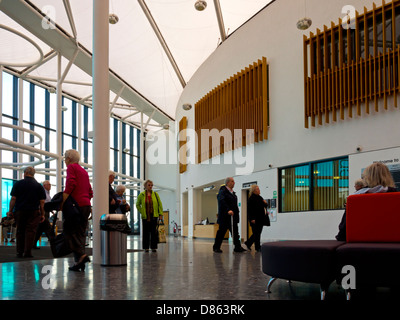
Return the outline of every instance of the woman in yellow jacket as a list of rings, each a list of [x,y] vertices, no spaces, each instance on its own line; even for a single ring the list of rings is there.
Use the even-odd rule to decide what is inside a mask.
[[[158,194],[152,190],[153,186],[153,182],[151,180],[147,180],[144,184],[145,191],[139,194],[137,199],[136,206],[141,215],[143,228],[142,233],[142,242],[143,248],[145,252],[149,252],[149,245],[154,253],[157,249],[158,240],[157,231],[157,223],[159,216],[162,216],[163,212],[162,204],[160,198]]]

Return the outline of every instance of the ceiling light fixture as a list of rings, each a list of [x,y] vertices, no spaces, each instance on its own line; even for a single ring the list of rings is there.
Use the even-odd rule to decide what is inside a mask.
[[[56,93],[56,88],[52,87],[48,87],[48,92],[53,94]]]
[[[109,23],[113,25],[117,23],[119,20],[118,16],[115,14],[109,14]]]
[[[300,19],[297,23],[296,25],[298,29],[303,30],[305,30],[309,28],[312,24],[312,20],[309,18],[305,18],[307,17]]]
[[[183,104],[182,108],[186,111],[190,110],[192,107],[193,106],[189,103],[184,103],[186,104]]]
[[[197,0],[194,5],[196,10],[201,11],[205,10],[207,6],[207,2],[203,0]]]
[[[298,21],[296,25],[299,30],[304,30],[308,29],[311,25],[312,24],[312,20],[309,18],[307,18],[307,0],[304,0],[304,9],[305,13],[304,18],[303,18],[299,20]]]

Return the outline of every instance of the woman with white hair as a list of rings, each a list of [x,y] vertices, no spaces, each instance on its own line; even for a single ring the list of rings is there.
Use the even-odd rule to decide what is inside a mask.
[[[380,162],[376,162],[368,166],[362,173],[362,178],[365,182],[365,186],[354,193],[355,194],[376,193],[397,192],[396,186],[388,167],[384,164]],[[345,210],[341,221],[339,225],[339,233],[335,236],[338,241],[346,241],[346,210]]]
[[[65,163],[67,167],[67,172],[65,188],[63,192],[63,200],[61,208],[68,197],[72,197],[77,203],[79,207],[79,219],[72,221],[65,220],[64,225],[64,234],[74,255],[75,264],[68,270],[75,271],[85,271],[85,262],[91,262],[87,254],[85,254],[85,242],[86,238],[85,234],[91,210],[91,199],[93,196],[93,191],[90,183],[88,173],[79,164],[80,156],[79,152],[73,149],[65,151]]]
[[[119,203],[119,204],[116,210],[116,213],[125,214],[129,211],[130,211],[130,207],[125,198],[124,195],[126,189],[125,185],[117,185],[115,192],[117,195],[117,199]]]

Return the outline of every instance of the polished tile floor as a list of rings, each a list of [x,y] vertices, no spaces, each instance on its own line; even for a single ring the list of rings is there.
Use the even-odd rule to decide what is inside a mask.
[[[275,281],[270,295],[265,292],[269,277],[261,272],[261,253],[255,252],[234,253],[232,244],[226,241],[222,246],[223,253],[212,253],[212,240],[192,240],[184,238],[168,237],[166,244],[160,244],[157,253],[141,251],[141,241],[139,236],[128,236],[128,249],[138,249],[127,254],[127,266],[109,267],[88,263],[85,272],[72,272],[67,269],[72,263],[72,257],[44,260],[23,260],[16,262],[1,263],[0,300],[75,300],[320,300],[319,285],[298,283],[294,282],[290,284],[282,280]],[[333,283],[326,299],[345,300],[344,292]]]
[[[128,249],[136,250],[127,254],[127,266],[107,267],[91,263],[87,265],[85,272],[72,272],[67,269],[73,262],[71,257],[45,260],[22,260],[0,264],[0,300],[307,300],[318,301],[320,297],[319,286],[315,284],[308,284],[296,282],[288,283],[283,280],[277,280],[272,287],[272,293],[265,292],[269,277],[262,273],[261,264],[261,253],[250,251],[235,254],[231,242],[224,242],[222,246],[223,253],[213,253],[212,249],[213,241],[207,240],[167,237],[167,244],[160,244],[157,253],[146,253],[141,250],[141,241],[139,236],[128,236]],[[345,301],[345,293],[336,283],[332,283],[326,298],[331,301]],[[384,299],[391,296],[384,291],[373,298]]]

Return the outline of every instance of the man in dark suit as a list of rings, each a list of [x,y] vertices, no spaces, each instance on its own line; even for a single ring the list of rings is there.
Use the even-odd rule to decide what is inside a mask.
[[[32,257],[31,250],[33,246],[38,224],[44,221],[45,217],[44,205],[46,197],[45,191],[41,184],[36,181],[34,177],[35,171],[34,167],[27,167],[24,171],[24,179],[17,181],[10,192],[12,197],[10,201],[9,214],[13,214],[15,216],[17,227],[17,233],[16,237],[17,241],[16,248],[18,257]]]
[[[246,251],[241,245],[238,229],[239,217],[239,212],[237,196],[233,190],[235,183],[234,179],[232,177],[228,177],[225,181],[225,185],[220,188],[217,198],[218,200],[218,219],[219,229],[217,232],[215,240],[213,247],[213,251],[217,253],[222,253],[222,250],[220,248],[225,235],[228,229],[230,230],[233,239],[234,247],[234,252],[241,252]],[[233,227],[232,224],[232,216],[233,218]]]

